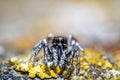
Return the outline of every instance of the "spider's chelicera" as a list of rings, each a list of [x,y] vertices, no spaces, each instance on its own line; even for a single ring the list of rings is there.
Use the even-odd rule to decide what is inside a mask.
[[[77,62],[76,67],[75,71],[76,69],[76,74],[78,74],[80,70],[80,51],[82,51],[83,55],[83,59],[84,57],[84,50],[73,36],[69,35],[68,37],[62,36],[52,36],[50,33],[47,38],[39,41],[33,48],[33,54],[31,56],[30,61],[34,56],[34,60],[39,52],[40,52],[41,48],[43,48],[44,52],[44,61],[45,65],[49,68],[51,66],[55,68],[56,66],[60,66],[61,69],[66,69],[67,71],[66,75],[71,74],[72,71],[74,70],[73,65],[73,59],[76,58]],[[49,64],[52,63],[52,65]]]

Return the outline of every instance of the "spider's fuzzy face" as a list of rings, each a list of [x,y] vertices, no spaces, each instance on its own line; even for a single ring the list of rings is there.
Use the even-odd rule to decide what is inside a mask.
[[[53,36],[52,43],[53,44],[60,46],[63,45],[68,45],[68,41],[66,37],[60,36],[55,36],[54,38]]]

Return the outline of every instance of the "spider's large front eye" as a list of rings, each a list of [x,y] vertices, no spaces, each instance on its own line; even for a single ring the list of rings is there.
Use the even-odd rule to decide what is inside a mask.
[[[56,43],[59,43],[59,39],[56,39]]]

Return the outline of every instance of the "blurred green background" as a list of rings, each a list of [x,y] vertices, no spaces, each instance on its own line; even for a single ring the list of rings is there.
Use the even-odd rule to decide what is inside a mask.
[[[37,43],[39,40],[45,38],[50,32],[54,35],[67,35],[71,34],[75,36],[78,39],[82,46],[87,47],[92,47],[95,49],[104,49],[112,51],[116,49],[120,49],[120,0],[0,0],[0,53],[2,53],[6,51],[22,51],[31,50],[33,45]]]

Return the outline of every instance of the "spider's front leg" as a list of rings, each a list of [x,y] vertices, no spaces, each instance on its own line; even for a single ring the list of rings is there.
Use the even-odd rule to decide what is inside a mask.
[[[67,72],[64,76],[64,78],[68,78],[71,74],[74,68],[73,67],[73,59],[75,51],[73,49],[75,44],[75,40],[72,35],[69,35],[67,39],[68,41],[68,46],[67,50],[63,51],[62,50],[62,54],[59,65],[60,66],[62,70],[61,69],[60,75],[64,70],[65,67],[67,70]],[[68,58],[70,58],[70,60],[69,64],[64,63],[67,62],[68,62]]]
[[[52,50],[53,54],[53,65],[54,63],[53,67],[56,67],[58,64],[58,57],[57,50],[55,49]]]
[[[79,56],[80,52],[78,51],[76,51],[76,56],[75,56],[77,60],[76,68],[75,71],[75,75],[79,75],[80,67],[80,54]]]
[[[46,41],[45,40],[41,40],[33,47],[32,51],[33,50],[31,55],[29,59],[29,61],[31,61],[33,57],[33,62],[40,51]]]
[[[48,45],[46,44],[43,49],[44,49],[44,61],[45,65],[49,68],[53,63],[52,64],[52,59],[50,53],[51,53],[49,47],[48,49]]]
[[[70,62],[67,66],[67,74],[66,72],[65,77],[69,77],[72,73],[74,69],[73,66],[73,60],[75,52],[73,49],[71,52],[70,50]]]
[[[67,59],[66,54],[66,49],[64,52],[62,49],[62,54],[60,60],[59,65],[61,69],[63,68],[66,60]]]
[[[79,51],[81,51],[83,55],[83,58],[88,65],[90,66],[89,62],[86,60],[86,55],[84,50],[80,45],[79,43],[76,43],[77,48],[78,46]]]
[[[35,62],[36,58],[36,57],[40,51],[42,47],[44,50],[44,58],[45,64],[48,60],[49,58],[48,54],[49,56],[48,51],[49,50],[48,45],[46,39],[42,39],[44,40],[40,40],[33,48],[33,53],[32,53],[30,58],[29,61],[31,61],[33,57],[33,62]]]

